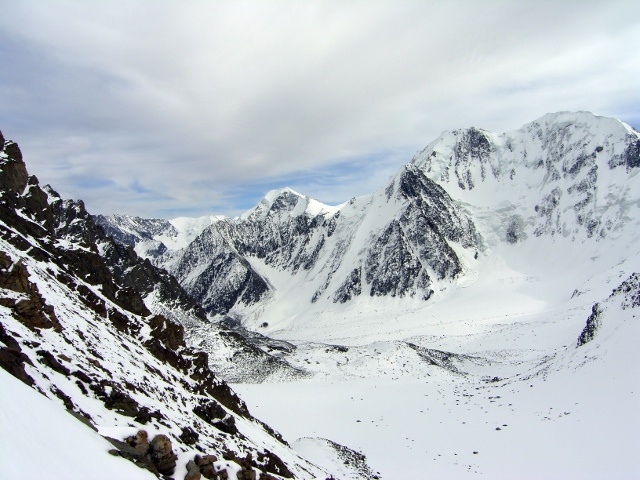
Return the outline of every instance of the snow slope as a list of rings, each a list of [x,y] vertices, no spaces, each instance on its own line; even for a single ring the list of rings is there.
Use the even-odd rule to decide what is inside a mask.
[[[640,396],[640,381],[637,375],[637,340],[640,334],[640,286],[637,274],[634,280],[624,279],[613,295],[601,299],[596,333],[590,341],[579,346],[577,341],[591,311],[580,309],[580,315],[565,311],[550,318],[546,314],[527,318],[505,316],[485,330],[470,320],[464,332],[405,339],[404,343],[381,340],[363,347],[319,346],[304,348],[297,353],[301,362],[319,373],[313,379],[284,384],[269,383],[234,385],[255,411],[290,437],[326,437],[349,444],[366,454],[369,465],[385,479],[455,478],[530,479],[549,478],[574,479],[637,478],[640,461],[635,453],[640,443],[640,416],[637,407]],[[450,347],[456,354],[433,348]]]
[[[0,370],[0,458],[0,478],[19,478],[78,479],[89,476],[97,480],[118,478],[150,480],[156,476],[116,457],[105,454],[112,446],[96,432],[67,413],[62,407],[16,379],[4,370]]]

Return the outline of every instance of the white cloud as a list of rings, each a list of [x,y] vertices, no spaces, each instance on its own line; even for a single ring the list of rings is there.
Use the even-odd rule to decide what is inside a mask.
[[[638,120],[640,59],[640,6],[635,2],[522,2],[518,1],[402,2],[156,2],[23,1],[4,6],[0,26],[4,63],[0,78],[0,101],[9,107],[0,111],[0,129],[23,146],[30,170],[68,196],[84,198],[93,213],[127,212],[148,215],[232,211],[248,196],[258,199],[264,191],[249,192],[281,178],[309,186],[322,201],[337,200],[336,192],[361,192],[386,175],[392,163],[402,164],[397,152],[413,152],[435,138],[442,130],[473,125],[500,131],[513,129],[551,110],[590,110],[632,122]],[[380,158],[386,152],[396,152],[356,175],[330,175],[332,164],[362,169],[362,157]],[[314,183],[314,174],[325,180]]]

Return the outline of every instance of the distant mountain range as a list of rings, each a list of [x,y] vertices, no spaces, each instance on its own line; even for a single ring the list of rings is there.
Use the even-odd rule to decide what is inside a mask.
[[[475,128],[445,132],[421,151],[378,191],[337,206],[328,206],[288,188],[270,191],[258,205],[237,218],[205,217],[198,219],[148,220],[120,215],[95,219],[116,241],[129,246],[170,272],[201,307],[213,318],[231,315],[253,328],[279,320],[268,312],[279,309],[278,303],[295,297],[295,305],[286,311],[289,317],[320,309],[331,312],[333,304],[346,304],[361,296],[411,298],[434,302],[456,283],[475,276],[479,257],[490,255],[491,246],[500,243],[516,244],[532,237],[564,238],[580,249],[615,241],[629,224],[637,224],[638,179],[640,144],[639,133],[618,120],[583,112],[549,114],[516,130],[499,135]]]

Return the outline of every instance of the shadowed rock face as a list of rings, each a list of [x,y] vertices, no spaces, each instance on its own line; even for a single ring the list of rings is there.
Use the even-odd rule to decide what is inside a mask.
[[[25,364],[32,365],[32,363],[28,356],[23,353],[19,342],[12,336],[6,332],[4,327],[0,322],[0,340],[5,346],[0,346],[0,366],[12,375],[20,380],[24,383],[30,386],[34,386],[34,380],[25,370]]]
[[[31,330],[53,328],[60,332],[62,328],[51,306],[47,304],[40,294],[36,285],[29,280],[29,274],[24,264],[19,260],[14,263],[10,257],[4,252],[0,251],[0,287],[20,294],[18,298],[0,298],[0,305],[10,308],[18,319]]]
[[[28,178],[26,167],[22,159],[22,154],[17,144],[13,142],[5,142],[3,136],[3,147],[2,152],[5,156],[2,162],[2,170],[0,173],[0,187],[2,190],[11,191],[22,194],[27,186]]]
[[[585,326],[578,339],[577,344],[579,347],[589,342],[594,339],[597,332],[600,326],[601,321],[600,319],[602,312],[599,304],[595,303],[592,308],[592,312],[588,318]]]
[[[434,277],[438,280],[453,279],[462,272],[462,264],[449,242],[456,242],[467,248],[475,248],[477,234],[473,222],[462,213],[443,189],[424,175],[419,169],[412,165],[406,165],[396,181],[396,197],[404,202],[397,219],[393,220],[376,239],[364,261],[365,278],[370,287],[370,296],[413,296],[419,293],[426,301],[434,291],[430,289]]]
[[[592,311],[586,321],[586,323],[577,341],[577,346],[580,347],[593,340],[597,335],[603,323],[604,314],[609,305],[614,303],[618,303],[621,309],[624,310],[640,307],[640,273],[634,272],[616,288],[612,292],[603,302],[595,303],[592,307]]]

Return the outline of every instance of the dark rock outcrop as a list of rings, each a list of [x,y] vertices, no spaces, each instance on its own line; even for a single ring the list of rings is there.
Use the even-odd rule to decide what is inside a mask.
[[[23,263],[19,260],[14,263],[10,256],[0,250],[0,288],[10,290],[20,295],[16,296],[0,296],[0,305],[12,309],[25,326],[33,330],[52,328],[58,331],[62,328],[55,314],[53,307],[47,304],[34,283],[29,280],[30,275]]]
[[[613,291],[609,298],[622,297],[621,306],[623,310],[640,307],[640,274],[636,273],[633,273]]]
[[[616,302],[622,310],[626,310],[640,307],[640,274],[634,272],[617,287],[612,292],[603,302],[593,304],[591,313],[587,319],[586,324],[577,340],[577,346],[579,347],[593,340],[602,326],[604,315],[608,305]]]
[[[235,424],[235,420],[233,416],[229,415],[221,405],[216,402],[211,400],[200,401],[200,403],[193,408],[193,413],[209,424],[226,433],[233,434],[237,434],[237,428]]]
[[[19,343],[10,335],[6,331],[3,325],[0,322],[0,340],[4,345],[0,345],[0,366],[9,373],[29,386],[34,386],[34,380],[25,370],[25,364],[33,365],[28,357],[23,353]]]

